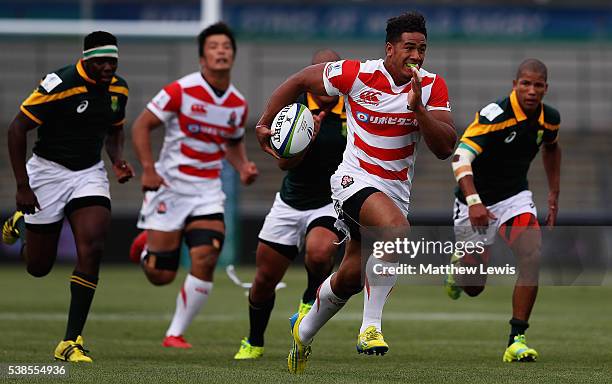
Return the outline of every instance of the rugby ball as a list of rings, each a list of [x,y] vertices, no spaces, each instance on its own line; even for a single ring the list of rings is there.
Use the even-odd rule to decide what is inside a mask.
[[[305,150],[313,137],[314,129],[314,124],[313,117],[309,109],[305,105],[298,103],[294,103],[284,107],[275,117],[272,123],[271,128],[272,134],[270,140],[270,145],[279,156],[283,158],[288,158],[296,155]]]

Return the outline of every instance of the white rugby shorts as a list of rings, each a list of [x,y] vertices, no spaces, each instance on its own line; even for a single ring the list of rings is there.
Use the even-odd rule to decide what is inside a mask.
[[[169,232],[181,230],[184,228],[186,219],[191,216],[199,216],[220,213],[224,213],[224,204],[226,196],[222,190],[220,179],[215,179],[208,182],[203,182],[199,189],[201,193],[197,195],[183,194],[177,192],[170,187],[162,186],[156,191],[149,191],[145,193],[137,225],[141,229],[148,229]]]
[[[361,190],[367,187],[372,187],[386,194],[396,205],[407,218],[409,210],[409,202],[400,200],[395,196],[387,191],[387,183],[382,180],[378,180],[371,176],[364,173],[345,169],[341,166],[330,178],[330,183],[332,194],[332,200],[341,207],[343,203],[356,193]]]
[[[109,183],[103,160],[85,170],[73,171],[55,162],[33,155],[29,160],[26,165],[30,185],[40,205],[41,209],[34,214],[25,215],[25,222],[29,224],[49,224],[57,222],[64,218],[64,209],[70,200],[83,197],[94,196],[102,196],[110,199]]]
[[[480,234],[472,228],[469,218],[468,206],[455,198],[454,223],[455,241],[473,242],[480,241],[486,245],[494,244],[497,231],[499,230],[500,226],[512,218],[523,213],[530,213],[537,217],[537,210],[532,198],[532,191],[526,190],[487,207],[487,209],[497,218],[489,221],[489,225],[485,234]]]
[[[320,208],[309,210],[298,210],[285,203],[281,198],[279,193],[277,193],[272,208],[266,217],[258,238],[263,240],[279,244],[291,246],[297,246],[299,250],[303,247],[306,234],[308,227],[315,219],[326,216],[336,219],[337,217],[332,202]]]

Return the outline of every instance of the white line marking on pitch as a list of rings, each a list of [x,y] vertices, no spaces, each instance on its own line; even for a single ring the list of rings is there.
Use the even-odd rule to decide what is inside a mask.
[[[477,313],[424,312],[384,312],[383,317],[384,321],[478,321],[503,320],[507,318],[507,314]],[[136,313],[90,313],[87,319],[92,321],[115,322],[133,321],[137,322],[160,321],[169,321],[171,318],[171,314],[154,313],[150,314]],[[0,314],[0,321],[66,321],[67,317],[67,313],[63,312],[51,312],[47,313],[41,312],[4,312]],[[202,313],[193,321],[204,322],[226,322],[238,319],[247,314],[216,314]],[[362,319],[362,314],[357,312],[349,312],[345,313],[340,313],[333,319],[355,321]],[[289,318],[289,314],[284,315],[277,313],[272,318],[279,319]]]

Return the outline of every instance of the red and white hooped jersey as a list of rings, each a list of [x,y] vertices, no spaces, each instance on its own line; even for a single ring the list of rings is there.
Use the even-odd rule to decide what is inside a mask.
[[[199,71],[188,75],[166,86],[148,103],[147,108],[161,120],[166,126],[164,142],[159,158],[155,165],[157,172],[178,192],[189,194],[202,192],[201,184],[213,181],[219,182],[226,143],[229,139],[240,139],[244,134],[248,108],[246,100],[232,84],[220,98],[205,80]]]
[[[384,61],[381,59],[362,62],[351,60],[344,60],[328,63],[323,74],[323,81],[328,95],[345,95],[345,103],[347,115],[347,146],[336,175],[346,173],[359,175],[367,183],[405,204],[409,204],[410,190],[412,182],[417,146],[420,140],[419,126],[415,114],[407,108],[410,83],[398,87],[384,66]],[[422,78],[422,102],[428,111],[437,110],[450,111],[447,87],[443,78],[421,68],[419,71]]]

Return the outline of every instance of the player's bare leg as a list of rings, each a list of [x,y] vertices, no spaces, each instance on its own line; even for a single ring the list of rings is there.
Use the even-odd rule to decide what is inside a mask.
[[[459,287],[470,297],[476,297],[484,291],[487,279],[487,274],[465,274],[463,275],[455,275],[454,277]],[[486,268],[488,265],[490,254],[490,247],[486,246],[482,254],[467,254],[460,259],[459,263],[461,266],[472,267],[481,267]]]
[[[257,247],[256,256],[256,271],[252,286],[249,292],[249,300],[253,303],[263,303],[268,301],[274,297],[276,284],[280,282],[291,262],[290,259],[267,244],[259,242]]]
[[[303,294],[301,305],[301,311],[307,312],[316,298],[316,292],[318,288],[331,273],[334,265],[334,259],[339,247],[337,244],[339,240],[337,234],[326,228],[321,226],[317,226],[310,230],[307,235],[305,241],[305,267],[308,277],[307,287]]]
[[[522,233],[516,240],[511,247],[518,261],[518,276],[513,295],[513,317],[521,320],[528,321],[537,296],[539,275],[541,244],[541,234],[539,229],[535,228],[529,228]]]
[[[187,224],[184,232],[186,242],[190,250],[191,264],[191,269],[185,280],[181,289],[177,296],[176,307],[172,321],[166,333],[166,337],[162,344],[167,347],[190,348],[190,344],[185,341],[182,336],[195,317],[206,303],[213,288],[213,280],[214,270],[223,244],[225,227],[222,220],[194,220]]]
[[[22,255],[26,263],[27,272],[34,277],[42,277],[47,275],[51,270],[56,259],[58,243],[62,226],[62,222],[57,223],[37,225],[27,225],[26,234],[27,241],[23,247],[22,251]]]

